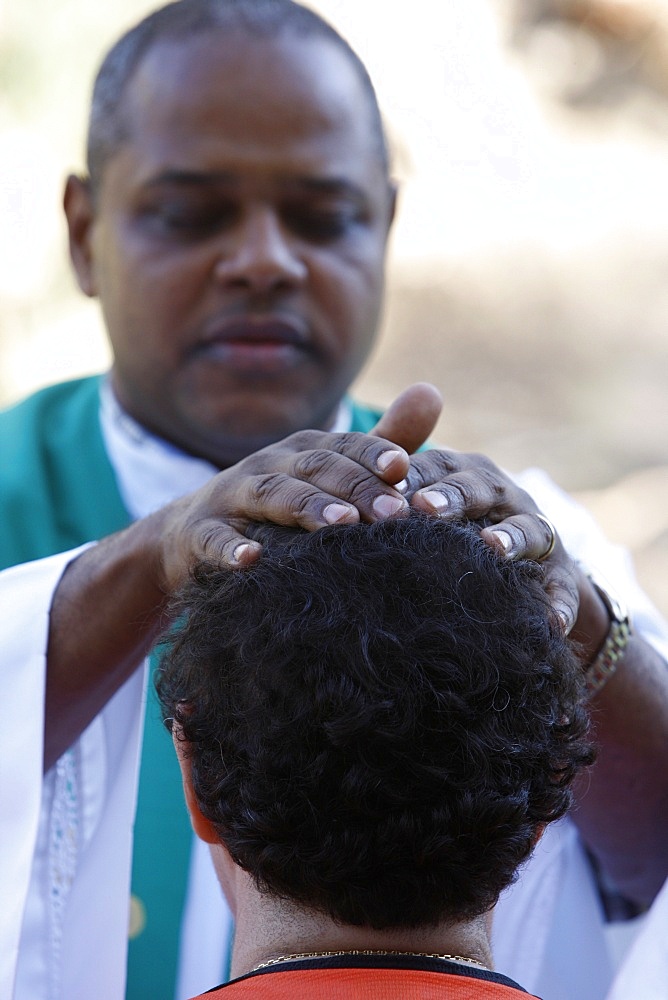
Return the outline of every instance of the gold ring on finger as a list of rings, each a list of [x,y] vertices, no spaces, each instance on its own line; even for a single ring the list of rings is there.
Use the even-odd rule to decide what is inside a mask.
[[[553,552],[556,542],[557,534],[554,526],[550,520],[547,517],[540,513],[536,513],[535,516],[543,522],[549,530],[550,536],[550,540],[547,549],[539,556],[537,561],[541,562],[547,559]]]

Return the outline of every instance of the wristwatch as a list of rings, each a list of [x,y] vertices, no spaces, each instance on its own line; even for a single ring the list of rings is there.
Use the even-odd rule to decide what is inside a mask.
[[[591,697],[601,689],[614,674],[624,654],[632,633],[632,628],[629,611],[624,602],[600,576],[582,567],[584,571],[606,608],[610,618],[610,628],[603,646],[585,672],[585,681],[587,697]]]

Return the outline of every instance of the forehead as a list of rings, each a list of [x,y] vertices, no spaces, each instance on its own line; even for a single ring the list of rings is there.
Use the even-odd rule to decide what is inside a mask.
[[[178,42],[159,42],[149,50],[130,81],[124,99],[130,138],[119,150],[131,154],[148,174],[170,169],[237,172],[270,175],[296,172],[344,175],[361,182],[382,170],[378,136],[371,110],[371,100],[350,60],[336,45],[326,39],[285,36],[261,38],[223,31]]]

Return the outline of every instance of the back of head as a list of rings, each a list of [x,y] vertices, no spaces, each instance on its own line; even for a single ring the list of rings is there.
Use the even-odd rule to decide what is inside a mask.
[[[271,38],[289,34],[300,37],[322,39],[335,45],[349,60],[357,74],[367,95],[380,158],[387,171],[388,153],[382,122],[374,89],[365,67],[355,52],[336,30],[315,12],[291,0],[176,0],[150,14],[120,38],[104,58],[94,85],[87,144],[87,162],[93,190],[98,190],[106,163],[129,137],[129,125],[124,107],[125,91],[141,61],[151,48],[160,43],[185,42],[195,37],[220,32],[222,37],[239,32],[260,38]]]
[[[530,852],[541,825],[562,815],[570,803],[569,782],[592,754],[584,738],[587,722],[581,703],[581,669],[544,596],[539,565],[509,562],[485,545],[474,526],[456,526],[415,515],[405,520],[324,529],[311,534],[267,528],[263,558],[250,570],[225,574],[202,568],[185,599],[181,627],[159,675],[158,688],[165,716],[177,719],[190,746],[193,785],[201,811],[213,824],[233,859],[254,877],[259,889],[325,913],[339,922],[382,929],[424,926],[474,917],[490,908]]]

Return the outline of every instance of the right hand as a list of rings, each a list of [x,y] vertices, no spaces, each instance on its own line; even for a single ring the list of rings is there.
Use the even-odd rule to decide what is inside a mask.
[[[401,488],[409,470],[409,453],[419,447],[432,431],[441,409],[440,395],[433,386],[421,383],[410,387],[394,401],[371,434],[300,431],[255,453],[216,476],[203,488],[171,504],[156,516],[160,521],[160,587],[167,594],[186,582],[194,565],[204,560],[224,568],[239,568],[252,564],[262,552],[260,543],[244,535],[251,522],[266,522],[312,530],[329,524],[367,522],[404,515],[409,509]]]

